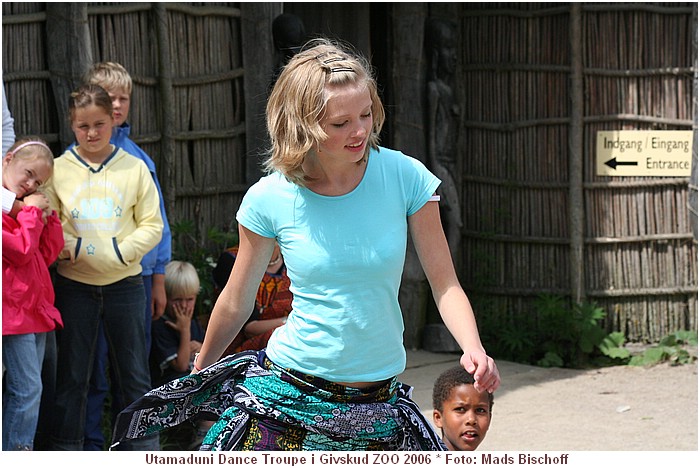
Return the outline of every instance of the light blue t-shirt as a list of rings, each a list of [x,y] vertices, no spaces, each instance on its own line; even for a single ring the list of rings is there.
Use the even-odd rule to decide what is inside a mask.
[[[371,150],[363,179],[353,191],[341,196],[323,196],[289,182],[278,173],[263,177],[246,192],[237,215],[237,222],[259,235],[277,239],[285,261],[293,295],[293,309],[285,326],[278,328],[268,341],[267,354],[276,364],[337,382],[378,381],[393,377],[405,369],[406,356],[403,344],[403,321],[398,301],[398,293],[404,264],[407,240],[407,218],[419,210],[434,193],[440,182],[420,161],[392,149]]]

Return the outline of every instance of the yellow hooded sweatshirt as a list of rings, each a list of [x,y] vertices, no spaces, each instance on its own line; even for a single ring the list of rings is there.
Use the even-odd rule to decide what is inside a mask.
[[[144,162],[117,147],[99,167],[90,164],[81,158],[72,147],[55,160],[54,173],[47,184],[45,191],[53,208],[58,212],[63,228],[65,247],[59,258],[57,270],[60,275],[75,281],[97,286],[104,286],[141,273],[140,261],[160,240],[163,228],[163,222],[160,214],[159,195],[150,173]]]

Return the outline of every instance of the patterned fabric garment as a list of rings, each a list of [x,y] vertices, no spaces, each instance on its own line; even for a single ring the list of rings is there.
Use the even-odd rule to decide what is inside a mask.
[[[255,319],[258,320],[265,320],[279,318],[288,316],[292,309],[292,303],[293,295],[289,289],[290,285],[289,277],[286,274],[286,267],[282,266],[279,274],[271,274],[267,272],[264,274],[256,296],[256,304],[259,314]],[[260,350],[265,348],[270,337],[275,330],[275,328],[259,335],[248,337],[237,347],[236,352],[251,350]]]
[[[265,272],[262,279],[256,295],[255,309],[248,321],[274,319],[288,316],[292,309],[293,296],[290,290],[290,280],[287,274],[286,267],[283,262],[276,273]],[[227,348],[223,355],[232,354],[249,350],[260,350],[266,348],[269,338],[276,329],[271,329],[259,335],[248,336],[242,329]],[[220,270],[219,275],[224,275],[227,279],[237,255],[238,247],[230,247],[220,257],[216,269]],[[223,283],[223,278],[215,279],[215,281]]]
[[[410,397],[411,387],[392,379],[385,384],[363,390],[347,387],[278,367],[267,358],[264,352],[249,351],[227,357],[198,373],[175,380],[151,391],[128,407],[118,416],[114,432],[113,447],[126,439],[138,438],[179,424],[189,419],[218,419],[205,438],[200,450],[226,450],[297,451],[320,450],[339,451],[384,450],[397,451],[446,450],[445,446]]]

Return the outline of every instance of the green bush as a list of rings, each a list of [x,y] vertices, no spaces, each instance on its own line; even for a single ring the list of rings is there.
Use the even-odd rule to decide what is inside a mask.
[[[209,314],[213,306],[214,296],[214,288],[212,272],[220,253],[227,248],[236,245],[239,239],[236,232],[227,232],[215,227],[209,229],[203,236],[197,232],[194,223],[190,219],[181,222],[171,223],[171,230],[173,238],[172,255],[173,260],[186,261],[192,263],[198,273],[200,281],[200,292],[197,299],[195,314],[200,317]]]
[[[602,325],[605,315],[604,310],[592,302],[570,305],[565,298],[555,295],[540,295],[534,303],[532,314],[511,318],[511,322],[503,323],[497,318],[506,314],[485,314],[478,317],[482,339],[493,358],[547,367],[583,368],[592,366],[623,365],[648,366],[664,362],[676,365],[691,363],[697,360],[697,341],[698,335],[696,331],[677,331],[664,337],[658,344],[648,348],[641,354],[632,356],[630,350],[624,347],[626,339],[622,332],[606,333]],[[493,310],[493,303],[475,299],[475,310]]]
[[[605,316],[604,310],[592,302],[570,305],[565,298],[555,295],[540,295],[534,303],[534,312],[523,317],[515,317],[511,323],[500,324],[487,316],[479,318],[485,342],[489,344],[490,351],[494,357],[546,367],[562,367],[579,368],[596,365],[625,364],[629,358],[629,351],[622,347],[624,343],[624,337],[620,332],[606,333],[601,324]]]
[[[697,332],[693,331],[678,331],[664,337],[658,344],[645,350],[643,354],[632,357],[630,361],[630,365],[639,366],[648,366],[657,364],[663,362],[668,362],[673,365],[680,365],[694,362],[698,358],[688,351],[687,347],[692,346],[697,347],[698,337]]]

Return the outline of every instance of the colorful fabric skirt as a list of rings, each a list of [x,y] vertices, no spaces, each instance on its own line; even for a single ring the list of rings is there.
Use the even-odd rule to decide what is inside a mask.
[[[216,421],[204,439],[200,450],[322,451],[353,451],[376,450],[405,451],[446,450],[445,446],[410,397],[411,387],[399,382],[395,378],[371,388],[359,389],[344,386],[277,366],[268,359],[263,351],[244,352],[229,356],[197,373],[174,380],[149,392],[120,413],[115,424],[112,448],[124,440],[142,437],[191,420],[207,419]]]

